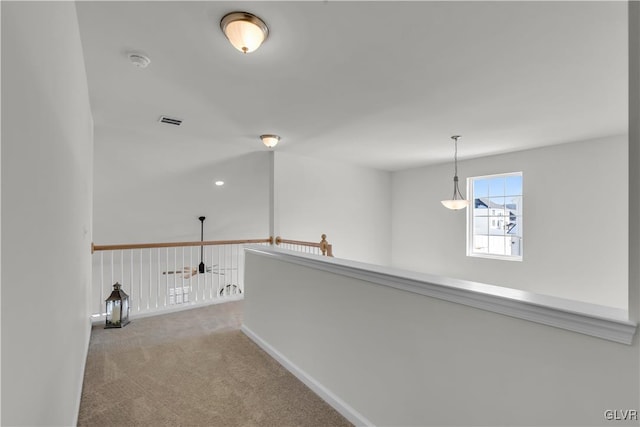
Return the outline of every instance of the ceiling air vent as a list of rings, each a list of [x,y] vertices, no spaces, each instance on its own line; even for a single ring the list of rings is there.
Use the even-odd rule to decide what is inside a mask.
[[[165,116],[161,116],[159,120],[159,122],[179,126],[182,124],[182,120]]]

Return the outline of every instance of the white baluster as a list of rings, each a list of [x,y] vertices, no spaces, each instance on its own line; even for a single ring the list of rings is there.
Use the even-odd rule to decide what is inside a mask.
[[[134,293],[133,295],[134,285],[134,267],[133,269],[134,260],[133,255],[134,251],[130,249],[129,254],[130,252],[130,262],[129,266],[130,272],[130,294],[131,292],[130,298],[130,307],[134,306],[135,307],[131,302],[135,300],[136,299]]]
[[[220,246],[216,246],[217,253],[218,257],[217,269],[216,280],[216,290],[215,299],[219,298],[221,277],[221,258],[220,256],[221,248]],[[211,291],[213,292],[213,285]],[[212,297],[213,299],[213,294]]]
[[[157,275],[156,288],[156,306],[154,307],[158,308],[159,304],[160,289],[161,283],[160,273],[161,267],[161,261],[160,248],[157,248],[157,272],[156,277]]]
[[[208,265],[211,273],[207,273],[205,276],[202,288],[202,294],[201,296],[203,301],[208,301],[207,292],[207,288],[213,288],[213,277],[214,273],[213,258],[213,250],[214,246],[206,246],[204,253],[205,266]],[[204,269],[207,270],[207,268]]]
[[[99,306],[99,313],[102,313],[102,307],[103,303],[102,300],[104,293],[104,252],[100,252],[100,272],[101,270],[100,277],[101,275],[100,284],[100,288],[99,303],[98,308]]]
[[[149,265],[148,288],[148,296],[146,309],[149,310],[150,308],[150,302],[152,294],[152,251],[150,247],[148,250]]]
[[[111,251],[111,263],[110,261],[111,267],[111,275],[110,286],[114,284],[115,283],[114,278],[114,251]]]
[[[243,293],[244,291],[243,281],[244,263],[244,245],[239,245],[238,250],[238,269],[237,273],[238,281],[238,286],[239,292],[241,289]]]
[[[232,295],[233,293],[232,288],[233,290],[232,284],[233,286],[233,245],[229,245],[228,248],[229,273],[230,278],[229,279],[229,283],[225,284],[228,286],[228,291],[227,295]]]
[[[200,280],[200,274],[197,274],[196,279],[196,281],[195,302],[198,302],[199,298]],[[192,266],[194,265],[193,260],[193,246],[191,246],[189,250],[189,265]]]
[[[169,292],[169,248],[167,248],[166,253],[166,258],[167,256],[166,263],[166,270],[164,270],[168,273],[164,276],[164,307],[168,306],[167,305],[167,295]]]
[[[177,294],[176,294],[178,269],[177,268],[177,248],[174,247],[174,269],[173,269],[176,273],[175,272],[173,276],[174,278],[173,284],[174,300],[174,304],[177,304]]]
[[[139,262],[140,260],[139,265],[140,266],[139,271],[139,295],[138,299],[137,308],[138,312],[140,311],[142,295],[142,270],[143,268],[142,249],[138,249]]]
[[[228,262],[228,245],[224,245],[224,257],[223,259],[225,275],[225,279],[222,284],[223,286],[223,294],[226,296],[230,295],[229,294],[229,290],[227,277],[230,277],[230,271],[228,267],[229,263]]]
[[[125,291],[126,293],[126,288],[124,282],[124,250],[120,250],[120,261],[121,271],[120,280],[118,280],[122,283],[122,287]]]
[[[215,270],[218,266],[214,267],[214,249],[216,249],[216,246],[209,246],[209,255],[210,259],[211,273],[208,278],[209,290],[209,300],[213,300],[213,289],[214,285],[213,285],[215,277]],[[206,286],[203,290],[203,299],[207,300]]]
[[[233,266],[237,266],[237,245],[233,244],[235,245],[231,245],[230,249],[231,253],[231,284],[237,284],[237,271],[235,267]],[[236,289],[232,286],[230,287],[230,291],[231,295],[236,293]]]

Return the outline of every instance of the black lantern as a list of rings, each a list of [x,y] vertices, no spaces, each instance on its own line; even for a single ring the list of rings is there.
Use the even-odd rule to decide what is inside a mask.
[[[106,323],[105,328],[121,328],[125,326],[129,323],[129,297],[121,288],[121,284],[117,283],[113,285],[114,289],[111,294],[106,300]]]

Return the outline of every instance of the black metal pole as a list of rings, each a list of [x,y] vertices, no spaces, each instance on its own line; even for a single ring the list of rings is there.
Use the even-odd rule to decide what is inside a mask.
[[[201,245],[201,260],[199,266],[199,273],[205,273],[205,265],[203,261],[203,245]],[[206,217],[202,216],[198,218],[201,222],[201,242],[203,242],[203,227],[205,218]]]

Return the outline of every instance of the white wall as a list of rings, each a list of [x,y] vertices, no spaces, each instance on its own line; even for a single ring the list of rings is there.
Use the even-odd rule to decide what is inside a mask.
[[[471,280],[620,308],[627,309],[628,269],[628,195],[627,137],[621,136],[599,140],[585,141],[459,162],[459,174],[463,188],[467,177],[519,171],[523,171],[524,200],[523,225],[523,262],[466,257],[466,211],[450,211],[441,206],[440,200],[450,196],[452,164],[444,164],[392,173],[392,266],[400,268]]]
[[[387,426],[483,426],[513,426],[606,425],[605,409],[637,409],[640,396],[638,385],[640,346],[638,339],[630,346],[436,299],[309,267],[250,253],[246,257],[246,289],[243,324],[251,333],[285,358],[317,387],[374,425]],[[638,425],[637,421],[615,421],[615,425]]]
[[[278,223],[275,231],[284,238],[311,241],[320,241],[321,234],[327,234],[327,239],[333,246],[334,256],[384,265],[390,263],[390,173],[357,166],[299,156],[283,152],[275,151],[275,160],[276,215]]]
[[[629,213],[629,292],[630,320],[640,322],[640,118],[640,2],[629,2],[629,131]],[[640,385],[640,376],[637,381]]]
[[[140,162],[144,162],[144,158],[130,158],[137,151],[125,149],[121,144],[129,144],[129,137],[120,138],[98,128],[96,132],[94,226],[94,243],[102,244],[189,241],[200,240],[200,225],[199,216],[205,216],[204,233],[205,240],[269,238],[269,160],[267,152],[256,152],[191,170],[161,170],[157,176],[149,177],[141,176],[138,170]],[[226,184],[217,188],[213,182],[221,178]]]
[[[1,232],[2,228],[1,220],[2,216],[2,202],[1,191],[2,187],[1,183],[2,169],[1,164],[2,142],[2,138],[0,135],[0,333],[1,335],[2,321],[2,301],[1,297],[2,281],[2,272],[1,268],[2,264],[2,236]],[[2,361],[2,351],[1,338],[0,340],[0,424],[2,419],[2,375],[1,371]],[[2,11],[2,7],[0,4],[0,21],[1,19]],[[0,116],[2,109],[1,107],[2,103],[0,101]],[[0,129],[2,121],[0,117]],[[1,76],[1,69],[0,71],[0,78]],[[0,39],[1,42],[1,36]],[[1,46],[0,49],[1,52]],[[0,61],[1,64],[1,58]]]
[[[255,152],[191,170],[163,170],[151,177],[139,172],[137,167],[145,158],[135,158],[137,151],[130,147],[135,136],[97,127],[95,150],[94,243],[102,244],[199,240],[199,222],[197,217],[205,215],[205,240],[255,238],[268,238],[273,220],[275,234],[294,240],[320,241],[321,234],[326,233],[336,256],[383,264],[390,263],[390,173],[346,164],[333,163],[328,167],[325,161],[279,152]],[[212,185],[217,178],[225,181],[223,188]]]
[[[2,2],[2,352],[2,425],[74,425],[77,419],[90,327],[87,304],[90,278],[90,249],[92,222],[92,163],[93,147],[92,122],[75,6],[74,2]]]

